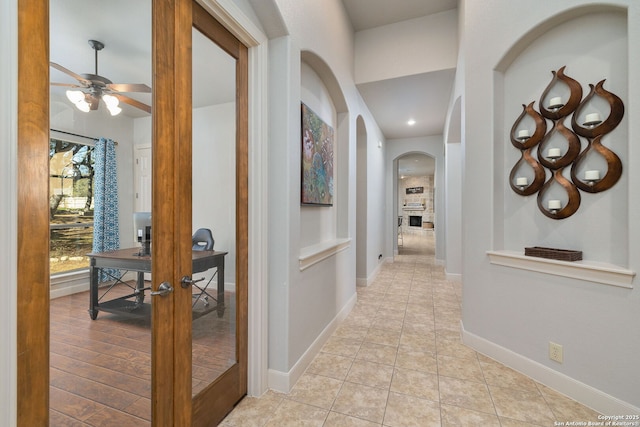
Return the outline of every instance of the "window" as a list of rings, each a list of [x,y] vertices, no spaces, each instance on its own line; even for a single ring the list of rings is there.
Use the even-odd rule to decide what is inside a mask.
[[[93,181],[94,175],[93,146],[56,139],[50,139],[50,179],[49,186],[50,208],[50,271],[52,275],[69,271],[88,268],[89,260],[86,255],[92,251],[93,229]]]

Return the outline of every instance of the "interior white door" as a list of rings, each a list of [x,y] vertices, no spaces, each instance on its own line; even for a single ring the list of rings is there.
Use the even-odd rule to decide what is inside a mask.
[[[146,146],[136,146],[134,149],[134,193],[135,191],[134,210],[136,211],[151,212],[152,172],[152,158],[151,145]]]

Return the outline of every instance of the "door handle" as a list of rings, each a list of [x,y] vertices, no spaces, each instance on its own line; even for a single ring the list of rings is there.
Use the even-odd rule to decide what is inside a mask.
[[[173,288],[170,283],[166,282],[162,282],[159,286],[157,291],[153,291],[149,294],[152,296],[156,296],[158,295],[162,296],[166,296],[173,292]]]
[[[186,275],[182,277],[181,282],[181,286],[184,288],[186,288],[195,283],[205,280],[205,277],[199,278],[201,279],[193,280],[190,276],[186,276]]]

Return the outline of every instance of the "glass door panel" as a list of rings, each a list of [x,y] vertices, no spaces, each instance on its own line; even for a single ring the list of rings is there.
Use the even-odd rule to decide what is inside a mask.
[[[52,289],[50,307],[50,426],[119,424],[140,426],[151,425],[151,343],[150,276],[152,249],[150,254],[144,252],[151,210],[151,183],[136,188],[130,184],[140,171],[135,168],[150,166],[150,158],[138,159],[133,154],[138,146],[151,147],[152,64],[151,59],[151,0],[88,3],[83,0],[50,0],[50,124],[52,129],[50,147],[50,264]]]
[[[192,328],[193,396],[197,395],[237,362],[236,303],[235,285],[236,281],[236,133],[236,61],[197,29],[193,29],[193,111],[192,186],[193,190],[192,225],[195,233],[198,229],[211,230],[212,248],[220,260],[215,267],[203,272],[193,272],[193,321]]]
[[[196,268],[195,262],[192,276],[195,282],[192,288],[192,359],[193,427],[213,425],[221,420],[246,393],[247,388],[248,214],[248,49],[200,6],[193,1],[192,60],[192,91],[193,103],[192,126],[192,226],[194,232],[202,228],[211,230],[215,242],[210,256],[219,261],[211,268]]]

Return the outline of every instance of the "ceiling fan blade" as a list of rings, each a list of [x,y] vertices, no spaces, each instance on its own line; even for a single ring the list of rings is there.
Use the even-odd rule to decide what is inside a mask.
[[[74,78],[84,85],[88,87],[92,84],[92,82],[58,64],[53,62],[50,62],[50,66]]]
[[[152,110],[150,106],[134,99],[121,94],[116,93],[112,93],[113,97],[114,96],[120,101],[142,110],[150,114],[151,114]]]
[[[151,88],[145,84],[123,84],[113,83],[107,85],[107,88],[115,91],[122,92],[138,92],[151,93]]]
[[[63,83],[51,82],[50,85],[54,86],[58,86],[76,88],[84,88],[84,86],[80,86],[75,84]]]

